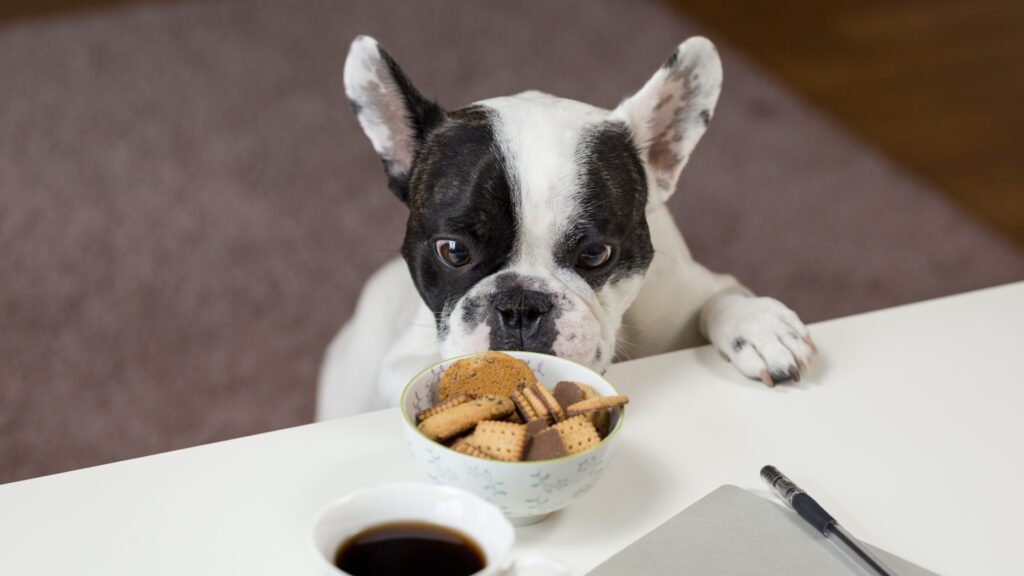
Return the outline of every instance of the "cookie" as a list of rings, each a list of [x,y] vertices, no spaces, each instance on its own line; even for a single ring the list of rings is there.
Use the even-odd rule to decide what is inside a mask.
[[[538,414],[521,389],[514,391],[511,395],[511,399],[515,405],[515,409],[522,421],[527,423],[540,419]]]
[[[548,410],[551,415],[554,422],[560,422],[566,418],[566,414],[551,392],[544,386],[538,382],[532,388],[532,389]]]
[[[541,399],[532,387],[525,387],[519,390],[533,410],[536,415],[536,419],[549,423],[553,421],[553,417],[550,410],[547,406]]]
[[[561,407],[565,410],[571,405],[583,400],[583,391],[576,382],[569,381],[559,381],[552,390],[552,394]]]
[[[435,441],[439,441],[451,438],[471,429],[481,421],[507,417],[514,409],[512,402],[507,397],[485,396],[455,406],[429,417],[419,424],[418,428],[425,435]]]
[[[467,455],[485,459],[489,459],[489,456],[482,450],[466,438],[464,438],[453,444],[451,448],[457,452]]]
[[[469,435],[461,436],[453,440],[449,440],[448,447],[454,450],[459,451],[468,443]]]
[[[532,461],[547,460],[562,457],[568,455],[568,453],[558,430],[552,427],[548,427],[531,438],[528,445],[525,456],[525,460]]]
[[[421,411],[416,415],[417,422],[421,422],[432,416],[469,401],[473,399],[473,396],[468,394],[459,394],[429,408]]]
[[[580,415],[567,419],[553,426],[558,432],[565,447],[566,451],[570,454],[576,454],[587,450],[597,445],[601,440],[594,426],[586,416]]]
[[[528,365],[523,361],[504,353],[489,351],[458,360],[448,367],[443,374],[438,385],[438,399],[442,401],[459,394],[466,393],[480,396],[484,395],[509,396],[519,387],[535,383],[536,379]]]
[[[596,397],[580,401],[569,406],[567,411],[570,416],[575,416],[622,406],[628,403],[629,399],[628,396],[620,395],[616,396],[610,396]]]
[[[591,386],[580,382],[575,383],[582,393],[582,399],[587,399],[601,396]]]
[[[610,413],[607,411],[595,411],[586,415],[589,420],[593,423],[600,436],[603,438],[608,435],[610,424]],[[583,393],[583,400],[587,400],[601,396],[590,386],[582,383],[576,383]]]
[[[493,459],[505,461],[518,461],[522,459],[527,440],[526,429],[525,425],[506,422],[488,420],[479,423],[469,440],[471,444]]]
[[[540,432],[548,428],[549,426],[547,422],[539,419],[529,421],[526,425],[525,429],[528,437],[532,437],[536,435]]]

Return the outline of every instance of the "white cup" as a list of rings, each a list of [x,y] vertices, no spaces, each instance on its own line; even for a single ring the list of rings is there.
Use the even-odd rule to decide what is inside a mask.
[[[515,538],[514,528],[496,506],[465,490],[422,483],[405,482],[388,484],[354,492],[327,505],[318,515],[313,525],[312,542],[320,562],[322,576],[351,576],[334,565],[334,554],[343,542],[367,528],[382,524],[407,521],[424,522],[451,528],[466,535],[476,542],[485,555],[485,568],[473,576],[537,575],[566,576],[570,573],[565,563],[540,555],[522,555],[513,559],[512,550]]]

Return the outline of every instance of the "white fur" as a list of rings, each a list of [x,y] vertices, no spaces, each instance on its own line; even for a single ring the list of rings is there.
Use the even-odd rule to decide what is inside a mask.
[[[389,160],[392,176],[398,176],[410,170],[414,154],[413,142],[414,138],[413,130],[407,122],[395,120],[404,116],[400,91],[395,84],[379,51],[378,42],[367,36],[359,36],[353,41],[344,69],[344,80],[346,95],[351,102],[358,102],[363,107],[358,116],[359,121],[375,150],[381,157]]]
[[[556,323],[558,335],[553,347],[557,354],[603,369],[617,355],[634,358],[702,344],[706,337],[748,377],[765,379],[767,373],[789,374],[807,365],[814,351],[806,328],[792,311],[774,299],[754,297],[731,276],[715,274],[694,261],[665,203],[713,112],[721,84],[721,67],[715,48],[704,38],[693,38],[678,46],[672,66],[660,68],[638,93],[610,111],[532,91],[479,103],[498,113],[497,136],[510,172],[518,182],[518,196],[514,200],[522,233],[508,269],[539,283],[544,291],[554,294],[561,313]],[[417,372],[444,357],[487,349],[490,331],[484,323],[472,330],[462,322],[463,303],[469,298],[495,290],[494,275],[479,281],[451,310],[448,336],[439,343],[432,314],[421,300],[402,261],[390,262],[367,283],[354,315],[329,348],[320,379],[317,418],[321,420],[396,405],[402,388]],[[551,251],[578,209],[573,197],[579,178],[576,146],[585,127],[607,119],[621,120],[630,127],[644,163],[650,192],[646,215],[656,256],[646,274],[618,280],[595,291],[573,271],[557,267]],[[379,97],[373,60],[377,44],[369,39],[354,42],[348,63],[356,62],[351,77],[346,64],[346,87],[350,96]],[[394,159],[395,142],[400,142],[402,126],[390,126],[381,115],[360,121],[380,155]],[[737,348],[738,338],[747,344]]]
[[[524,225],[512,268],[528,270],[551,270],[555,268],[551,249],[562,235],[577,208],[573,199],[578,177],[578,164],[575,157],[581,131],[607,118],[608,111],[581,103],[533,91],[512,96],[485,100],[479,104],[498,112],[497,139],[507,163],[506,168],[518,182],[516,205],[519,222]]]

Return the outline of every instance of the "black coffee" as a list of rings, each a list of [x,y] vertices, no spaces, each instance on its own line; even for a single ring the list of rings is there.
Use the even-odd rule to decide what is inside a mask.
[[[468,576],[482,570],[486,564],[484,555],[478,545],[464,534],[449,528],[422,522],[397,522],[371,527],[348,539],[340,545],[335,555],[335,565],[352,576]]]

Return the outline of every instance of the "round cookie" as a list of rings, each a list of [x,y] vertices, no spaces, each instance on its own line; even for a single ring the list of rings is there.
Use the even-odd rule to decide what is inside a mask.
[[[438,401],[443,401],[450,397],[465,393],[478,396],[491,395],[509,397],[520,386],[527,386],[537,382],[528,365],[523,361],[500,352],[488,351],[459,360],[448,367],[442,376],[438,388]]]

